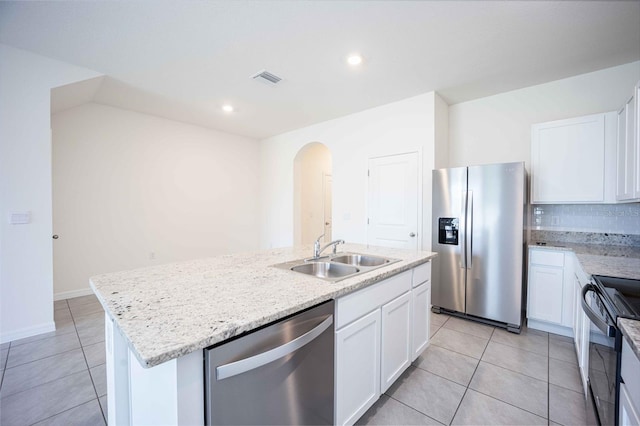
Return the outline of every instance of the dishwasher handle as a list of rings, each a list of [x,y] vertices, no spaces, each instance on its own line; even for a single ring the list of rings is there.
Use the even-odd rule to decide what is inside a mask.
[[[333,315],[329,315],[327,318],[314,328],[301,336],[280,346],[250,357],[216,367],[216,376],[217,380],[221,380],[241,374],[258,368],[292,353],[298,350],[314,340],[319,336],[333,324]]]
[[[593,284],[589,283],[582,288],[581,296],[581,303],[582,309],[589,318],[593,324],[605,334],[605,336],[611,337],[615,337],[616,333],[616,328],[603,320],[601,316],[596,313],[589,305],[586,300],[586,294],[590,291],[594,293],[596,298],[600,296],[597,289]]]

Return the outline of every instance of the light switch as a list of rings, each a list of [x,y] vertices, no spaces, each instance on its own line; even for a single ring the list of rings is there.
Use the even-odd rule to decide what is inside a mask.
[[[14,212],[10,213],[9,223],[12,224],[26,224],[30,223],[31,216],[31,212]]]

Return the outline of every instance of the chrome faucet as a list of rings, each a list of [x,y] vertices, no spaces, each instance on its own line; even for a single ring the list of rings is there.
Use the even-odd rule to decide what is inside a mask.
[[[345,241],[341,239],[335,240],[327,244],[321,248],[320,245],[320,239],[325,236],[323,234],[318,237],[314,243],[314,248],[313,259],[318,259],[323,251],[329,247],[333,246],[333,254],[336,254],[337,246],[339,244],[343,244],[346,242]]]

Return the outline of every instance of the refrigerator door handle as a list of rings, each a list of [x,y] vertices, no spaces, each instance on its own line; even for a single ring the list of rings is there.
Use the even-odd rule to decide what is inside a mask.
[[[468,234],[465,238],[466,247],[466,259],[467,269],[472,269],[473,235],[473,191],[468,191],[467,200],[467,210],[468,224],[467,226],[468,230]]]
[[[467,268],[466,261],[466,223],[467,201],[467,191],[462,191],[462,197],[460,218],[459,222],[461,239],[460,260],[460,268],[465,269]]]

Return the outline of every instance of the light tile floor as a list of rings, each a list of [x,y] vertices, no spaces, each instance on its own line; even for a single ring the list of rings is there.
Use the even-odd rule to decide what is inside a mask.
[[[497,328],[442,314],[431,313],[431,345],[361,419],[357,424],[382,425],[398,424],[409,425],[470,425],[586,425],[586,408],[572,339],[539,331],[526,329],[519,335]]]
[[[572,340],[561,336],[525,329],[519,336],[496,328],[444,315],[432,314],[431,345],[403,375],[360,420],[358,424],[422,424],[426,425],[451,424],[509,424],[559,424],[564,425],[585,424],[585,405]],[[104,425],[107,413],[104,332],[104,312],[94,295],[55,302],[56,331],[0,345],[0,424],[4,426],[23,425]]]
[[[54,317],[56,324],[56,331],[0,345],[0,426],[31,425],[105,425],[106,414],[106,386],[104,328],[104,311],[94,295],[58,301],[54,303]]]

